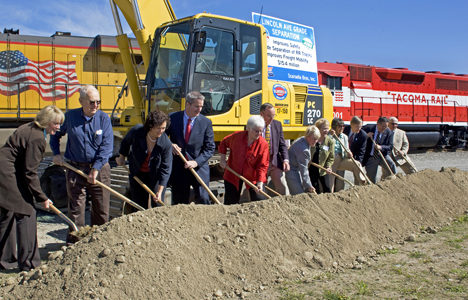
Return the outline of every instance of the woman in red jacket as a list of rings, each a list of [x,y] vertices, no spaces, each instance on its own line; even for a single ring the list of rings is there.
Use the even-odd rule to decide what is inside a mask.
[[[262,131],[265,126],[264,119],[260,116],[253,116],[249,118],[245,131],[236,132],[225,137],[220,144],[218,149],[221,156],[220,163],[221,167],[226,168],[226,157],[227,149],[230,149],[229,160],[228,158],[227,165],[257,186],[255,190],[247,186],[250,196],[251,201],[260,200],[259,191],[263,189],[263,185],[267,178],[267,172],[269,164],[269,147],[268,143],[261,135]],[[228,205],[239,203],[243,182],[235,175],[226,169],[223,176],[225,185],[225,189],[224,204]]]

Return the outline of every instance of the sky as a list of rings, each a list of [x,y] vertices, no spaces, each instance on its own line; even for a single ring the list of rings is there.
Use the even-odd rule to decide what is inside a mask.
[[[179,18],[205,12],[251,21],[251,13],[256,12],[313,27],[315,31],[318,61],[358,63],[383,67],[403,67],[419,71],[437,71],[468,75],[468,0],[448,0],[444,1],[426,0],[338,0],[330,1],[306,0],[288,1],[270,0],[266,1],[252,0],[172,0],[171,4],[178,19]],[[98,34],[117,35],[108,0],[20,0],[12,1],[2,0],[0,15],[0,30],[7,28],[19,29],[21,34],[49,36],[58,31],[70,32],[74,35],[83,36],[94,36]]]

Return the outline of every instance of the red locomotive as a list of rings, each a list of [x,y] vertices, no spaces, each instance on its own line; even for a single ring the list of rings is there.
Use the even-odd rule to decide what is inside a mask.
[[[352,116],[356,115],[363,119],[364,124],[375,123],[379,116],[396,116],[399,120],[400,128],[407,131],[411,147],[434,147],[435,145],[456,147],[465,146],[468,133],[468,74],[443,73],[435,71],[426,72],[412,71],[405,68],[388,68],[346,63],[332,63],[324,62],[318,64],[320,84],[329,87],[334,97],[334,117],[339,117],[348,122]]]

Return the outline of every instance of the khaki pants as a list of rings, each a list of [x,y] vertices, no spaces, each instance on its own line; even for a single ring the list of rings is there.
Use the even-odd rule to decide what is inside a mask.
[[[334,162],[332,166],[332,171],[343,177],[344,177],[345,170],[352,172],[354,177],[354,185],[360,185],[364,184],[365,180],[364,176],[363,176],[358,167],[354,163],[351,158],[343,158],[339,155],[336,155]],[[327,175],[329,180],[329,184],[331,192],[337,192],[344,189],[345,183],[341,180],[336,178],[336,176],[330,174]],[[356,161],[359,166],[360,166],[360,162]]]
[[[286,187],[282,179],[283,173],[283,171],[277,167],[270,164],[267,176],[269,176],[271,180],[268,185],[269,187],[274,189],[277,192],[282,195],[286,195]],[[266,192],[272,196],[276,196],[277,195],[269,191]]]

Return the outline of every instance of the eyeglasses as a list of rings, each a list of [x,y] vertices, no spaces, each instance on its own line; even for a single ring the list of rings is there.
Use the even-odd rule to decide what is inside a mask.
[[[94,101],[89,101],[89,104],[92,105],[98,105],[98,107],[101,103],[101,100],[98,100]]]
[[[390,124],[394,125],[398,125],[398,123],[396,123],[390,122]]]

